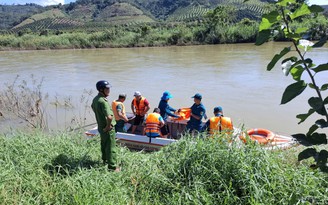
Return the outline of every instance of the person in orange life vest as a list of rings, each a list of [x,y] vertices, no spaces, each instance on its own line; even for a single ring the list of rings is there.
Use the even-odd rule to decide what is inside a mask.
[[[202,119],[206,112],[204,105],[201,103],[202,97],[202,95],[198,93],[197,93],[191,98],[194,98],[194,103],[191,107],[191,111],[190,120],[187,122],[186,129],[189,133],[193,133],[194,130],[200,132],[202,127]]]
[[[233,126],[230,118],[226,117],[223,116],[223,110],[221,106],[218,106],[214,108],[214,117],[211,118],[206,122],[202,128],[202,131],[206,131],[212,136],[216,135],[214,134],[217,133],[221,133],[222,131],[226,131],[233,130]]]
[[[123,103],[124,102],[126,98],[126,94],[122,93],[121,95],[120,93],[118,99],[113,101],[112,104],[112,108],[116,122],[115,128],[115,132],[126,132],[124,129],[124,124],[129,121],[128,120],[127,115],[126,117],[125,107]]]
[[[150,108],[150,105],[148,101],[145,97],[143,97],[139,91],[135,91],[134,96],[134,98],[131,103],[131,109],[134,115],[135,115],[134,124],[133,124],[131,133],[134,134],[137,127],[139,125],[144,122],[144,118]]]
[[[173,97],[170,93],[171,92],[165,91],[162,96],[160,101],[158,107],[160,110],[160,115],[162,116],[165,123],[166,124],[162,127],[161,128],[161,133],[164,138],[167,138],[170,133],[169,128],[166,122],[167,122],[168,115],[174,118],[178,118],[181,116],[174,114],[174,112],[178,111],[170,106],[169,106],[168,102],[170,98],[174,98]]]
[[[144,132],[147,137],[155,138],[156,137],[161,137],[161,135],[160,128],[164,126],[164,121],[161,115],[160,114],[160,110],[159,108],[155,108],[153,112],[154,113],[150,113],[145,120],[145,127]]]

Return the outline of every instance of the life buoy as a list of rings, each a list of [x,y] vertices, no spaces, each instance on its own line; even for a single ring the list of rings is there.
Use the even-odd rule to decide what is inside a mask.
[[[260,144],[266,144],[274,139],[275,135],[272,131],[266,129],[258,128],[254,128],[256,129],[251,129],[247,131],[247,133],[251,140],[256,141]],[[246,140],[245,136],[240,136],[240,139],[245,142],[246,142]]]

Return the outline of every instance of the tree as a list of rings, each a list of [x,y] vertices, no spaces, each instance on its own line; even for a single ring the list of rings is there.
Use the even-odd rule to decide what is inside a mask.
[[[327,144],[327,135],[324,133],[317,133],[318,129],[327,129],[328,125],[328,114],[327,110],[328,100],[328,96],[324,97],[322,92],[328,89],[328,83],[322,85],[318,85],[313,76],[319,75],[324,71],[328,71],[328,63],[319,65],[315,65],[311,58],[306,58],[306,54],[310,49],[323,46],[327,40],[327,35],[324,31],[319,42],[313,43],[303,38],[303,36],[311,36],[312,28],[297,28],[293,30],[289,24],[294,21],[302,21],[304,17],[316,18],[318,13],[323,11],[322,7],[315,5],[309,6],[302,0],[279,0],[276,4],[276,9],[269,14],[263,15],[259,30],[259,34],[257,38],[256,45],[260,45],[266,42],[274,35],[280,31],[284,34],[284,36],[292,42],[292,46],[284,48],[280,53],[275,55],[267,67],[268,71],[272,70],[276,63],[280,60],[294,48],[298,55],[289,57],[282,60],[282,67],[283,71],[286,76],[290,75],[296,81],[288,86],[285,90],[282,97],[281,104],[287,103],[303,92],[306,88],[315,89],[316,95],[308,99],[308,103],[310,108],[307,112],[296,116],[299,120],[299,124],[305,121],[311,115],[316,113],[321,117],[311,126],[306,134],[293,134],[294,137],[310,146],[314,145]],[[317,151],[315,148],[311,147],[298,154],[298,161],[312,157],[316,160],[315,166],[320,168],[323,171],[328,171],[327,158],[328,160],[328,150]],[[309,76],[310,81],[306,82],[302,76],[303,74]]]

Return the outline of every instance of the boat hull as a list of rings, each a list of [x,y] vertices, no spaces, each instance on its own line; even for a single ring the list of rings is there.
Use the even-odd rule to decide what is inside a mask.
[[[146,136],[143,135],[126,133],[117,132],[116,135],[117,142],[122,146],[128,147],[130,149],[136,150],[153,151],[157,151],[163,147],[176,141],[175,139],[157,138],[150,138]],[[85,132],[85,135],[86,133],[88,139],[91,139],[95,137],[99,134],[96,126],[94,128]]]

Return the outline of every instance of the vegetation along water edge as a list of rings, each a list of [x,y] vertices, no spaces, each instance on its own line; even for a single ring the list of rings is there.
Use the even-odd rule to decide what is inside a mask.
[[[232,43],[254,42],[258,33],[259,23],[263,14],[267,14],[275,9],[275,1],[269,0],[231,0],[197,1],[193,0],[168,2],[164,1],[138,1],[134,0],[118,1],[92,0],[77,0],[76,2],[64,5],[58,5],[42,7],[35,4],[17,5],[0,5],[0,50],[25,49],[52,49],[130,47],[155,46],[186,45]],[[293,21],[290,27],[302,27],[307,26],[319,31],[308,38],[316,40],[324,33],[326,34],[328,29],[327,10],[314,19],[309,16],[301,21]],[[274,40],[288,40],[282,35],[277,35]]]

